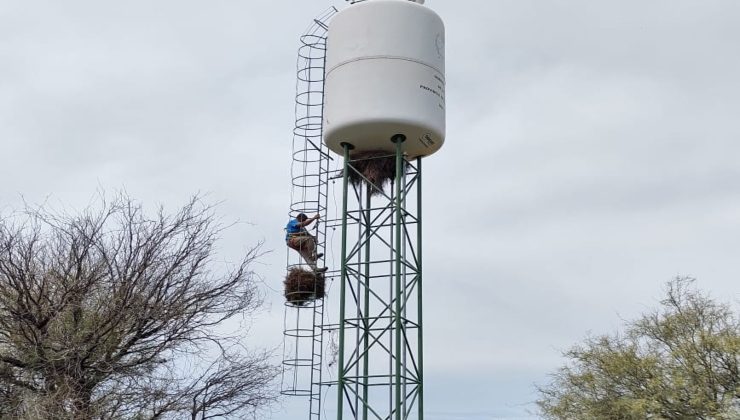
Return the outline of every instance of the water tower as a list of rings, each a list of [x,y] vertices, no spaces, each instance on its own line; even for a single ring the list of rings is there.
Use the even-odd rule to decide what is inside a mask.
[[[336,386],[336,419],[424,419],[422,290],[422,159],[440,149],[445,139],[445,36],[443,21],[420,0],[366,0],[355,2],[320,23],[326,32],[317,50],[321,60],[320,89],[303,89],[312,92],[314,100],[297,101],[299,107],[314,107],[313,123],[320,114],[322,122],[299,136],[299,152],[296,156],[316,156],[302,160],[318,164],[316,200],[316,209],[327,208],[327,194],[322,190],[331,179],[341,180],[341,208],[317,230],[317,237],[327,238],[327,229],[335,229],[341,234],[339,265],[326,274],[339,282],[337,322],[324,323],[324,304],[318,294],[313,304],[313,327],[300,327],[300,314],[295,315],[295,328],[285,328],[297,337],[311,337],[314,355],[305,357],[311,367],[311,418],[322,418],[315,408],[321,406],[321,386]],[[335,331],[339,339],[334,374],[328,379],[321,376],[322,342],[325,331]],[[323,161],[339,163],[336,170],[324,169]],[[303,173],[292,179],[312,179],[303,164]],[[301,57],[299,53],[299,98],[301,94]],[[288,360],[305,360],[289,351]],[[322,142],[315,142],[316,132],[321,132]],[[291,210],[311,210],[302,204]],[[297,113],[297,123],[308,120]],[[322,325],[316,325],[318,312]],[[302,198],[299,203],[314,202]],[[319,65],[303,65],[315,69]],[[322,243],[320,249],[330,248]]]
[[[418,1],[398,0],[369,0],[353,4],[335,15],[329,24],[325,71],[323,140],[330,150],[343,156],[343,194],[341,226],[341,248],[337,418],[371,419],[423,419],[422,229],[422,158],[437,152],[444,142],[445,124],[444,25],[438,15]]]

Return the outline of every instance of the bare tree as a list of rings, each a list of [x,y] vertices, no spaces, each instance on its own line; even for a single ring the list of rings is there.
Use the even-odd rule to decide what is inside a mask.
[[[252,249],[230,269],[214,266],[214,244],[221,229],[211,209],[195,197],[177,213],[169,216],[161,207],[154,218],[147,218],[140,205],[124,195],[78,215],[60,214],[36,207],[0,220],[0,418],[63,419],[245,418],[276,399],[271,383],[277,371],[268,361],[268,353],[249,353],[239,345],[239,337],[228,337],[216,332],[224,321],[254,310],[262,304],[249,266],[258,255],[259,246]]]

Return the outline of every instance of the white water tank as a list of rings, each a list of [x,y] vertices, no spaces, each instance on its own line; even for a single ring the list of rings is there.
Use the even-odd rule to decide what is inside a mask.
[[[334,152],[343,154],[342,142],[354,145],[354,151],[377,150],[396,150],[390,138],[399,133],[406,137],[403,147],[409,157],[431,155],[443,145],[445,134],[445,96],[444,57],[445,35],[443,22],[436,13],[422,5],[423,1],[393,0],[367,0],[348,7],[333,17],[329,25],[327,45],[326,74],[324,96],[324,142]]]

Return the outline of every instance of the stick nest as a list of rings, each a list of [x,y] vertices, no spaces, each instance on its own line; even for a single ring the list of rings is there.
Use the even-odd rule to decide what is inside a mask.
[[[376,150],[374,151],[368,151],[358,152],[350,156],[351,160],[351,165],[355,170],[349,169],[348,174],[350,182],[356,187],[362,184],[370,186],[370,195],[378,195],[382,194],[384,187],[394,180],[396,171],[395,164],[395,156],[388,151]]]
[[[284,284],[284,295],[287,302],[296,306],[302,306],[313,300],[325,297],[325,278],[323,273],[318,273],[301,268],[295,267],[288,270]]]

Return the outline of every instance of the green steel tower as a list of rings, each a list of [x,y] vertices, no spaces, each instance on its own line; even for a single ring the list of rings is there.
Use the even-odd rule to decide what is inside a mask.
[[[396,153],[352,159],[350,144],[344,144],[343,195],[341,225],[341,260],[339,310],[339,330],[337,419],[423,419],[423,377],[421,219],[421,158],[408,161],[403,152],[404,136],[395,136]],[[385,191],[368,179],[363,170],[378,163],[392,170],[391,186]]]
[[[322,212],[321,226],[315,225],[316,247],[324,253],[329,271],[315,276],[317,285],[310,297],[297,300],[289,294],[286,277],[286,313],[283,382],[283,393],[310,398],[309,420],[317,420],[335,415],[337,420],[422,420],[424,416],[423,357],[422,194],[422,159],[438,151],[445,141],[445,36],[443,20],[420,0],[357,0],[339,12],[333,10],[314,21],[299,52],[296,128],[294,135],[292,212]],[[289,251],[288,270],[304,265]],[[335,243],[332,239],[339,240],[339,258],[334,258]],[[340,195],[341,203],[331,204]]]

